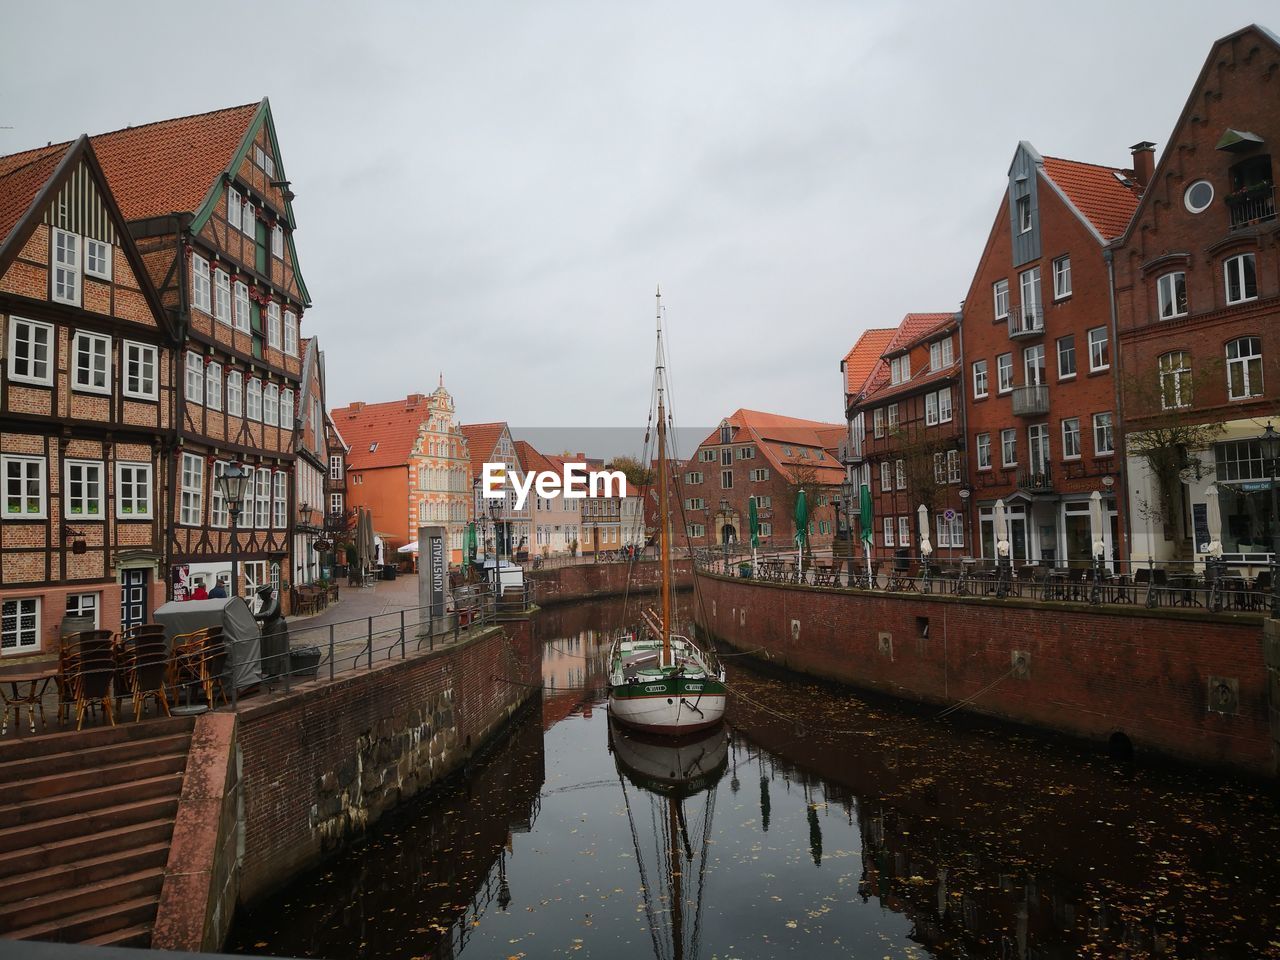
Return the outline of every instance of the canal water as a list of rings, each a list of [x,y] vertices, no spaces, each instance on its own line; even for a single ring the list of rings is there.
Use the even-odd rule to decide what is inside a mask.
[[[384,820],[363,843],[236,920],[228,952],[320,958],[519,957],[693,958],[838,957],[895,958],[1280,957],[1280,811],[1261,787],[1186,771],[1118,764],[1086,746],[863,699],[853,693],[728,660],[731,698],[724,729],[676,747],[611,731],[605,707],[605,654],[609,635],[625,619],[621,602],[599,602],[545,611],[539,618],[545,640],[542,699],[463,777]]]

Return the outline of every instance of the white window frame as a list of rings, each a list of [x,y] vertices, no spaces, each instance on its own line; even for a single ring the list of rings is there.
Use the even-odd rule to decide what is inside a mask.
[[[273,226],[271,243],[273,256],[282,259],[284,248],[284,232],[282,227],[278,222]]]
[[[953,420],[954,412],[951,389],[950,387],[945,387],[937,392],[938,423],[948,423]]]
[[[47,518],[48,499],[47,468],[46,457],[11,455],[0,455],[0,517],[9,520],[43,520]],[[25,491],[18,494],[21,509],[15,511],[10,509],[9,492],[10,470],[11,466],[19,466],[19,484],[23,489],[34,479],[38,484],[38,496],[34,503],[37,508],[34,512],[29,509],[33,504],[32,498]]]
[[[1188,314],[1188,301],[1185,271],[1173,271],[1162,275],[1157,279],[1158,313],[1161,320],[1168,320],[1183,317]],[[1179,309],[1178,289],[1181,285],[1182,298],[1182,309]]]
[[[254,480],[255,486],[254,527],[258,529],[270,529],[272,507],[272,482],[273,472],[265,467],[260,467],[255,471]]]
[[[978,470],[988,470],[992,469],[991,451],[991,440],[990,433],[980,433],[975,436],[976,461]]]
[[[262,405],[262,422],[269,426],[279,426],[279,388],[277,384],[269,382],[263,386]]]
[[[1061,300],[1071,296],[1072,292],[1071,273],[1071,263],[1069,255],[1065,255],[1053,260],[1054,300]]]
[[[884,408],[878,407],[873,410],[873,438],[878,439],[885,437]]]
[[[242,219],[241,230],[247,237],[256,242],[256,228],[257,212],[255,207],[246,196],[242,206]]]
[[[70,617],[76,617],[91,616],[93,621],[93,629],[100,629],[100,605],[101,593],[87,592],[76,594],[67,594],[65,601],[65,616]]]
[[[251,310],[248,287],[244,282],[238,280],[234,283],[233,310],[233,327],[242,332],[248,333],[252,332]]]
[[[1060,429],[1062,443],[1063,459],[1068,460],[1080,459],[1082,452],[1081,448],[1080,421],[1078,417],[1062,419]]]
[[[212,315],[212,290],[209,260],[192,251],[192,307]]]
[[[1157,360],[1161,405],[1164,410],[1182,409],[1191,406],[1191,354],[1184,350],[1173,350],[1159,356]],[[1175,360],[1178,365],[1173,367]]]
[[[214,272],[214,305],[213,315],[216,320],[228,325],[232,324],[232,300],[230,275],[219,267]]]
[[[52,299],[57,302],[80,307],[82,300],[81,237],[77,234],[53,227],[51,239],[50,278]]]
[[[1109,331],[1106,326],[1090,328],[1087,334],[1089,357],[1090,373],[1111,369]],[[1100,345],[1101,349],[1097,349]]]
[[[999,355],[996,359],[997,367],[997,394],[1002,395],[1011,392],[1014,386],[1013,357],[1012,352]]]
[[[226,387],[226,415],[242,417],[244,408],[244,395],[243,374],[238,370],[227,370],[225,383]]]
[[[1016,467],[1018,463],[1017,456],[1017,428],[1003,428],[1001,433],[1002,467],[1006,469]],[[1012,449],[1012,460],[1008,457]]]
[[[179,524],[186,526],[201,526],[203,521],[204,471],[204,459],[198,455],[183,453],[182,458],[180,476],[180,507]]]
[[[272,476],[273,487],[272,508],[272,526],[276,529],[284,529],[287,525],[287,486],[288,474],[283,471],[276,471]]]
[[[229,184],[227,192],[227,222],[235,229],[242,232],[241,228],[242,218],[242,205],[241,194],[234,185]]]
[[[341,514],[345,513],[344,493],[335,492],[329,494],[329,514]]]
[[[299,334],[298,319],[296,313],[291,310],[284,310],[284,351],[287,355],[295,357],[299,356]]]
[[[938,395],[932,392],[925,395],[925,422],[926,426],[932,426],[937,425],[939,421],[938,404]]]
[[[117,519],[126,520],[152,519],[152,505],[153,473],[152,464],[141,462],[117,461],[115,465],[115,515]],[[139,496],[138,491],[140,485],[144,491],[144,496]]]
[[[885,460],[879,463],[880,483],[882,493],[893,490],[892,479],[892,467],[890,461]]]
[[[263,394],[261,381],[257,378],[251,376],[246,387],[246,394],[245,417],[254,422],[260,422],[263,414]]]
[[[905,459],[897,459],[894,463],[895,489],[902,490],[906,489]]]
[[[281,390],[280,395],[280,407],[279,420],[281,428],[292,430],[295,424],[295,415],[294,394],[292,390],[286,388]]]
[[[1019,234],[1024,234],[1030,232],[1033,227],[1034,220],[1031,207],[1031,198],[1029,194],[1028,195],[1017,197],[1015,201],[1015,206],[1018,220]]]
[[[72,343],[72,390],[78,392],[108,395],[112,392],[112,344],[111,337],[86,331],[76,331]],[[100,374],[102,381],[100,385],[93,382]],[[88,358],[88,365],[84,366],[81,361]],[[82,350],[86,350],[86,357],[82,357]],[[86,375],[88,380],[82,379]]]
[[[1093,428],[1093,439],[1095,456],[1106,456],[1115,454],[1114,437],[1114,419],[1110,411],[1092,414]],[[1105,431],[1108,446],[1104,447],[1100,440]]]
[[[1057,375],[1059,381],[1075,379],[1078,373],[1078,362],[1074,334],[1069,334],[1059,338],[1055,342],[1055,350],[1057,362]],[[1070,355],[1072,370],[1068,373],[1063,373],[1063,360],[1066,355]],[[1063,345],[1069,341],[1070,345],[1070,351],[1064,351]]]
[[[8,376],[11,381],[28,384],[47,386],[53,385],[53,374],[55,363],[57,338],[54,325],[11,315],[8,320]],[[28,345],[29,352],[25,360],[30,371],[38,370],[42,365],[44,370],[43,376],[30,372],[21,374],[18,370],[18,334],[20,329],[25,329],[27,334],[24,342]],[[38,344],[35,332],[42,332],[44,336],[44,345]],[[43,360],[37,355],[42,345],[44,353]]]
[[[65,459],[63,463],[64,467],[63,512],[64,518],[70,520],[100,520],[105,518],[105,502],[107,498],[104,465],[102,461],[79,459]],[[73,491],[73,471],[80,471],[81,475],[78,483],[82,488],[80,495],[75,495]],[[90,496],[87,491],[92,487],[96,487],[96,496]],[[74,510],[77,505],[81,508],[78,513]]]
[[[890,516],[882,517],[882,534],[883,544],[886,548],[895,546],[895,518]]]
[[[886,408],[886,426],[888,431],[896,431],[900,423],[900,413],[899,404],[897,402],[889,404]]]
[[[1254,336],[1237,337],[1225,345],[1227,361],[1227,387],[1229,400],[1242,400],[1263,395],[1263,385],[1265,381],[1261,338]],[[1244,392],[1236,393],[1232,369],[1237,367],[1241,370],[1240,380]],[[1250,367],[1253,360],[1257,360],[1258,383],[1254,385]],[[1238,353],[1247,346],[1251,352],[1247,354]],[[1231,356],[1233,347],[1237,349],[1236,357]]]
[[[155,345],[125,340],[122,344],[123,363],[122,392],[124,396],[129,398],[155,401],[158,397],[158,370],[159,350]],[[134,365],[138,366],[136,375],[130,371]],[[130,385],[135,378],[138,384],[136,388]],[[148,365],[150,369],[149,377],[145,374]]]
[[[216,362],[210,361],[205,365],[205,404],[208,409],[222,412],[223,406],[223,392],[222,365]]]
[[[184,365],[184,397],[187,402],[199,405],[204,405],[204,361],[202,357],[193,351],[186,351]]]
[[[0,655],[25,655],[41,649],[41,597],[13,597],[0,600]],[[3,621],[5,617],[12,618],[15,626],[12,630],[4,630]],[[21,624],[24,616],[34,618],[32,627],[24,629]],[[10,646],[3,646],[4,639],[11,635],[15,638]],[[24,636],[29,638],[24,642]]]
[[[1009,282],[1006,277],[993,283],[993,298],[994,320],[1000,320],[1007,319],[1009,312]]]
[[[112,261],[113,249],[111,244],[89,237],[85,237],[85,275],[108,281],[112,279]]]
[[[903,515],[897,518],[898,524],[898,538],[900,547],[907,546],[914,546],[913,539],[911,517]]]
[[[1224,263],[1224,290],[1227,305],[1232,305],[1248,302],[1258,299],[1258,288],[1256,262],[1256,256],[1252,253],[1243,253],[1226,259]],[[1247,263],[1253,275],[1253,291],[1250,295],[1247,290],[1245,264]],[[1232,285],[1233,279],[1239,286],[1239,295],[1236,299],[1232,298]]]
[[[984,359],[972,362],[973,399],[983,399],[989,397],[988,361]]]
[[[282,349],[282,340],[280,306],[278,302],[271,300],[267,306],[267,326],[268,346],[275,349]]]

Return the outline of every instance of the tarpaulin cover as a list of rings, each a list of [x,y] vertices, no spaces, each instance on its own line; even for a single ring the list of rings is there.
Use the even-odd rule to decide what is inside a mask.
[[[228,662],[237,691],[258,685],[262,679],[260,664],[261,655],[259,627],[243,597],[168,602],[155,611],[155,621],[164,625],[166,640],[171,646],[173,637],[209,627],[221,626],[228,649]]]

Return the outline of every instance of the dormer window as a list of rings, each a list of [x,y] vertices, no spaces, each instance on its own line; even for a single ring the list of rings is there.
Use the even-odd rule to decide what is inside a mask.
[[[896,385],[905,382],[910,379],[911,374],[910,369],[910,358],[908,354],[903,355],[892,359],[890,363],[891,377],[891,384]]]
[[[944,340],[930,344],[930,365],[931,371],[939,371],[950,367],[953,362],[953,340],[949,337]]]
[[[1026,233],[1031,231],[1032,227],[1031,200],[1029,195],[1016,198],[1016,205],[1017,216],[1020,233]]]
[[[370,453],[376,452],[378,446],[378,442],[374,441],[376,442],[371,443],[369,449]]]
[[[726,420],[721,422],[720,429],[720,444],[728,444],[732,442],[732,431],[730,426]]]

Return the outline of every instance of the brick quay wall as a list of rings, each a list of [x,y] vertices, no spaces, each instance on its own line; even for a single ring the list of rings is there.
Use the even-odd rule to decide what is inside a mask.
[[[534,570],[526,567],[525,576],[533,585],[533,600],[541,606],[620,596],[626,593],[639,594],[655,593],[661,588],[660,564],[652,559],[634,562],[586,563]],[[688,589],[692,584],[692,565],[689,559],[673,560],[673,585],[675,589]]]
[[[1138,751],[1148,751],[1203,765],[1230,767],[1260,776],[1274,776],[1262,619],[1256,615],[1106,607],[1011,598],[1003,600],[826,589],[735,579],[699,572],[695,581],[703,602],[694,609],[700,627],[727,645],[798,672],[897,697],[943,706],[974,698],[965,708],[975,713],[1104,742],[1120,734]]]

